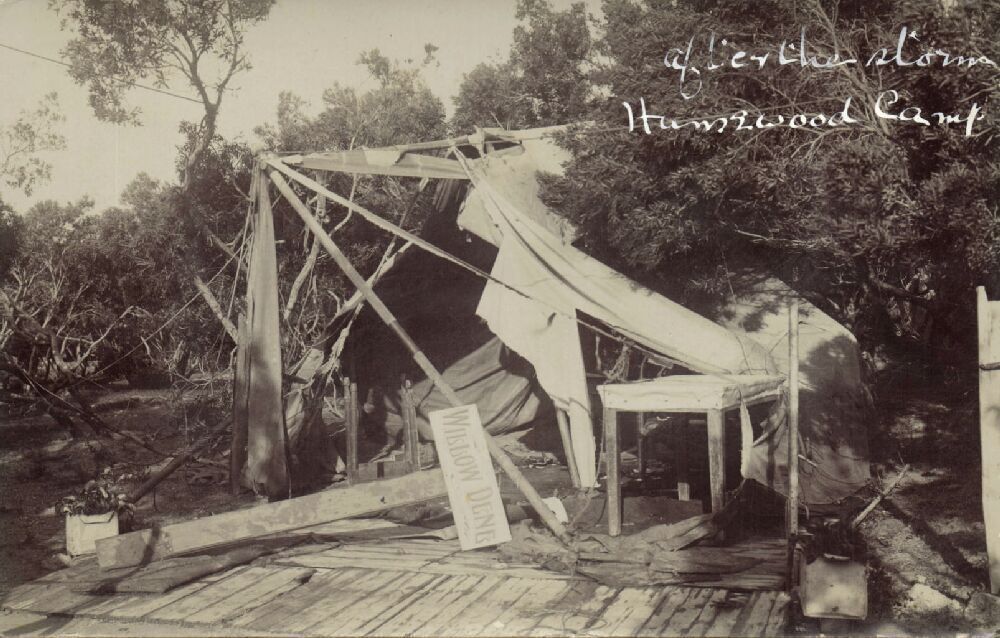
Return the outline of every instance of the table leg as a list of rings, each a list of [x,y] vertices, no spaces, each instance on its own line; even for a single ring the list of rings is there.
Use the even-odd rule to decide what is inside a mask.
[[[682,420],[679,420],[675,439],[674,454],[674,461],[677,484],[678,500],[683,501],[689,501],[691,498],[691,492],[688,474],[688,443],[687,439],[688,421],[686,418]]]
[[[605,408],[603,413],[605,433],[605,449],[607,472],[607,488],[608,532],[610,536],[620,536],[622,528],[622,502],[620,464],[620,455],[617,416],[617,410]]]
[[[723,508],[724,502],[725,474],[724,451],[724,413],[720,410],[708,410],[707,415],[708,448],[711,500],[711,512],[718,512]]]

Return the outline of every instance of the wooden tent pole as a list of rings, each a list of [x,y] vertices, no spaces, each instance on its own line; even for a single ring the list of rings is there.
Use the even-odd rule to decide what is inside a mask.
[[[239,495],[242,488],[242,474],[248,459],[247,445],[248,441],[248,364],[247,360],[249,335],[246,315],[241,312],[238,319],[237,350],[234,373],[233,396],[233,426],[231,436],[230,465],[230,489],[233,496]]]
[[[981,453],[982,501],[991,590],[992,594],[1000,594],[1000,368],[997,364],[1000,360],[1000,301],[989,301],[984,286],[976,288],[977,300],[978,351],[979,373],[979,402]]]
[[[798,460],[799,420],[799,300],[793,297],[789,304],[789,374],[788,378],[789,390],[788,423],[788,470],[789,482],[787,500],[787,526],[788,548],[787,564],[788,576],[788,587],[791,588],[793,582],[794,554],[798,532],[799,483]]]
[[[348,278],[364,296],[371,307],[404,344],[419,367],[442,393],[452,406],[457,407],[463,405],[462,401],[436,368],[402,327],[389,309],[375,293],[363,276],[358,272],[307,207],[297,196],[280,174],[272,166],[268,172],[269,177]],[[525,497],[549,529],[563,542],[569,542],[570,538],[568,533],[523,474],[489,434],[484,432],[488,449],[492,457]]]

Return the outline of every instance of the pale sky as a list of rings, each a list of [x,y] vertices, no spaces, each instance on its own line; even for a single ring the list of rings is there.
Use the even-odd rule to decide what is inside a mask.
[[[290,90],[309,101],[314,111],[319,109],[321,93],[335,82],[364,89],[371,86],[365,69],[355,64],[361,52],[376,48],[391,59],[422,61],[425,42],[437,45],[437,64],[425,69],[424,77],[432,91],[443,101],[450,116],[461,77],[480,62],[506,59],[514,26],[515,0],[279,0],[266,21],[247,33],[247,47],[254,68],[235,79],[236,91],[225,96],[219,121],[222,135],[251,141],[253,127],[274,119],[279,91]],[[2,197],[21,212],[40,199],[76,200],[86,194],[96,200],[98,210],[118,204],[121,191],[139,172],[175,182],[174,163],[181,140],[177,125],[183,120],[201,120],[201,105],[138,89],[131,92],[131,103],[143,110],[141,127],[121,126],[96,121],[88,104],[85,89],[76,85],[61,66],[0,48],[0,125],[11,124],[22,110],[33,108],[46,93],[57,91],[66,120],[63,127],[68,149],[45,156],[53,166],[52,180],[38,187],[30,198],[6,189]],[[0,43],[56,59],[72,34],[60,30],[59,18],[48,6],[48,0],[0,0]],[[180,78],[169,87],[175,93],[194,95]],[[570,5],[570,0],[555,0],[557,9]],[[587,2],[595,13],[599,2]]]

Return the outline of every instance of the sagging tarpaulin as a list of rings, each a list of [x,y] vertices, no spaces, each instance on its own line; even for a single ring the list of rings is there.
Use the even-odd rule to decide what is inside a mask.
[[[777,370],[769,354],[753,340],[734,333],[640,285],[568,244],[544,222],[543,211],[524,212],[512,199],[530,197],[537,201],[537,184],[532,192],[519,176],[534,175],[530,152],[500,152],[466,163],[474,187],[458,220],[460,225],[500,248],[491,273],[494,280],[487,283],[477,311],[496,335],[533,365],[540,384],[558,407],[569,412],[573,449],[583,486],[596,483],[596,454],[590,402],[576,318],[579,311],[604,322],[623,335],[669,357],[698,372],[713,374],[774,374]]]
[[[518,374],[511,372],[518,367],[505,361],[508,355],[501,340],[495,338],[451,364],[442,371],[443,376],[453,387],[465,404],[476,404],[484,427],[489,434],[500,434],[532,422],[544,409],[543,400],[535,393],[530,377],[530,369]],[[412,385],[411,394],[415,404],[418,428],[422,437],[428,440],[434,439],[428,418],[431,412],[450,407],[447,401],[428,378]],[[385,397],[386,418],[385,425],[388,432],[401,431],[403,426],[399,393],[387,393]]]
[[[255,213],[253,217],[253,235],[248,273],[246,321],[247,339],[239,345],[246,350],[237,357],[244,362],[244,387],[234,389],[234,396],[246,398],[246,411],[234,410],[235,414],[245,413],[246,423],[234,423],[235,428],[247,428],[246,464],[241,477],[245,485],[270,497],[287,497],[289,493],[289,477],[287,465],[287,439],[282,402],[282,361],[280,345],[278,285],[273,218],[266,180],[258,177],[255,181],[257,185]]]

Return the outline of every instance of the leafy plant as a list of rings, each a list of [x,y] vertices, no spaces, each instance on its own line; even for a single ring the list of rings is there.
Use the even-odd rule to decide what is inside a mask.
[[[88,481],[78,495],[69,495],[62,498],[56,505],[55,509],[58,514],[63,516],[96,515],[114,512],[118,513],[121,524],[127,524],[134,516],[134,505],[126,500],[126,494],[116,490],[116,485],[107,478],[103,477],[95,480]]]

